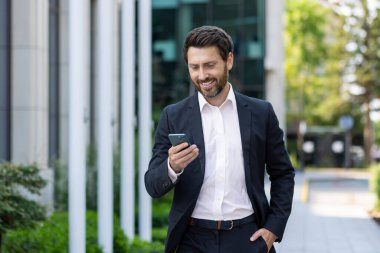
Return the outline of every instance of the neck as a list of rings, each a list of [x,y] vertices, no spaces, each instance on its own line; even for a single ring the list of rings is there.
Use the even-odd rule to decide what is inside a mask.
[[[230,86],[231,85],[227,82],[222,91],[216,97],[210,98],[206,98],[206,101],[210,104],[214,106],[220,107],[223,104],[227,97],[229,92]]]

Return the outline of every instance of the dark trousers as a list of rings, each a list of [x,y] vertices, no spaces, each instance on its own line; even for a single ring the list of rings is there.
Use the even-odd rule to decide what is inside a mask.
[[[251,243],[250,238],[254,232],[258,230],[258,225],[254,222],[253,222],[235,227],[231,230],[213,230],[192,226],[188,226],[183,236],[176,253],[232,253],[236,252],[241,253],[267,253],[267,245],[262,237]],[[275,253],[274,247],[272,247],[270,253]]]

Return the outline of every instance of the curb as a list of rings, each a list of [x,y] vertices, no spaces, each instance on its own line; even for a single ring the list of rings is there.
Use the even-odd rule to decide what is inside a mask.
[[[301,203],[307,203],[309,200],[309,179],[305,179],[307,180],[304,180],[301,193],[301,197],[300,199]]]

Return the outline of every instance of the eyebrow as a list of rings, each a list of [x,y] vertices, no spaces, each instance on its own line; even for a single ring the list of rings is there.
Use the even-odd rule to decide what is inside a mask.
[[[216,64],[216,61],[208,61],[210,62],[206,62],[201,65],[204,65]],[[200,66],[198,65],[200,64],[191,63],[187,64],[192,67]]]

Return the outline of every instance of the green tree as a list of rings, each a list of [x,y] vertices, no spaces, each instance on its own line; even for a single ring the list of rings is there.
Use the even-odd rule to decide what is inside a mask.
[[[287,85],[287,90],[288,122],[292,122],[302,120],[306,121],[309,125],[318,124],[322,124],[335,125],[341,115],[350,111],[350,103],[341,95],[341,77],[345,66],[344,59],[346,58],[345,47],[347,37],[343,29],[344,19],[338,15],[330,8],[321,5],[318,1],[302,0],[286,0],[286,9],[285,46],[286,57],[285,70]]]
[[[380,146],[380,121],[379,121],[375,123],[374,126],[375,139],[375,143],[379,148]]]
[[[370,158],[371,148],[374,142],[373,129],[373,125],[370,116],[371,109],[370,106],[371,101],[380,95],[380,5],[371,4],[366,0],[358,1],[342,1],[337,7],[337,9],[344,7],[346,11],[340,11],[344,15],[346,20],[345,24],[347,29],[351,36],[351,40],[347,46],[347,48],[351,54],[351,58],[347,65],[347,74],[351,74],[354,78],[351,80],[350,85],[361,88],[361,91],[351,94],[353,102],[361,106],[363,113],[363,130],[365,154],[366,154],[366,164],[371,163]]]
[[[40,190],[46,185],[46,181],[39,176],[39,169],[35,164],[27,166],[21,165],[17,166],[10,163],[2,163],[0,166],[0,253],[1,251],[1,244],[4,233],[11,229],[15,229],[32,227],[45,218],[45,209],[38,203],[25,197],[21,192],[22,190],[26,190],[33,194],[40,194]]]

